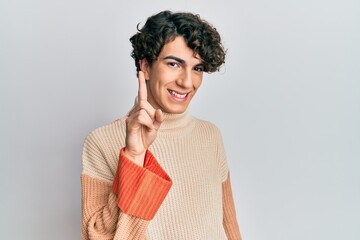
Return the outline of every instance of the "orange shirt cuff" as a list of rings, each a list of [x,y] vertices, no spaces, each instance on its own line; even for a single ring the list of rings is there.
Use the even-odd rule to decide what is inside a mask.
[[[124,149],[121,148],[118,167],[113,182],[113,192],[118,196],[117,203],[120,209],[125,213],[147,220],[151,220],[156,214],[172,185],[172,180],[162,168],[148,149],[146,152],[144,162],[144,166],[142,167],[133,162],[124,156]]]

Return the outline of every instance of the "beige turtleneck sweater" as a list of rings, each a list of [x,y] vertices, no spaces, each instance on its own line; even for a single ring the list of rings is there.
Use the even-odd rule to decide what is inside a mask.
[[[83,147],[82,198],[83,227],[82,232],[83,239],[112,239],[125,240],[136,239],[159,240],[190,240],[194,239],[215,240],[229,239],[236,240],[241,239],[236,217],[225,153],[220,132],[213,124],[192,117],[186,112],[182,114],[165,114],[165,119],[158,132],[157,137],[146,153],[144,166],[140,167],[124,157],[121,150],[125,145],[125,118],[117,120],[108,125],[99,128],[91,132],[86,139]]]

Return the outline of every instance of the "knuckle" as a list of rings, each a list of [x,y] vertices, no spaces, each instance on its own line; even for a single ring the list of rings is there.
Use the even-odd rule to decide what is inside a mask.
[[[131,120],[130,119],[130,118],[131,117],[126,117],[125,121],[128,125]]]
[[[140,109],[139,111],[139,115],[146,115],[147,113],[145,109]]]
[[[142,109],[146,108],[146,104],[145,100],[140,100],[138,104],[138,106],[141,110]]]
[[[132,128],[132,127],[134,124],[134,119],[132,118],[127,118],[125,121],[127,129],[128,128]]]

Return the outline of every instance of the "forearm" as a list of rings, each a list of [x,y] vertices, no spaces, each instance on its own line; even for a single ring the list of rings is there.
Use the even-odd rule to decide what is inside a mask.
[[[82,193],[82,240],[99,239],[113,239],[116,229],[117,221],[119,214],[119,209],[116,203],[117,198],[116,195],[111,192],[111,188],[112,184],[109,182],[91,177],[83,173],[81,177]]]
[[[114,178],[112,191],[118,196],[117,204],[122,211],[126,213],[146,220],[151,220],[155,215],[161,205],[172,185],[172,182],[170,178],[158,163],[150,151],[146,151],[143,168],[125,157],[123,148],[120,153],[118,168]]]
[[[242,240],[239,228],[236,217],[236,213],[235,208],[232,192],[229,172],[227,178],[222,184],[223,204],[223,223],[224,229],[228,239],[231,240]]]
[[[126,214],[120,210],[117,204],[117,196],[111,191],[112,187],[112,184],[108,182],[92,178],[84,174],[82,176],[82,191],[83,195],[82,199],[83,203],[82,240],[89,240],[141,240],[145,238],[146,229],[149,223],[149,221],[133,216]]]
[[[83,221],[82,234],[84,240],[96,239],[110,239],[133,240],[145,239],[146,229],[150,221],[154,216],[168,192],[172,184],[171,180],[158,164],[149,151],[144,161],[144,167],[140,167],[126,158],[121,151],[117,170],[112,183],[107,181],[91,177],[85,173],[82,176],[82,195]]]

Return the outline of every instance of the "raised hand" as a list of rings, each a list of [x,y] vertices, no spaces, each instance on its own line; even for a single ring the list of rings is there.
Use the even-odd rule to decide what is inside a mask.
[[[125,156],[132,160],[139,165],[143,166],[144,157],[147,149],[152,143],[155,139],[159,128],[164,119],[162,112],[159,108],[155,110],[147,100],[147,91],[145,79],[143,71],[139,71],[138,78],[139,84],[137,104],[133,108],[128,114],[126,121],[126,145],[124,150]]]

